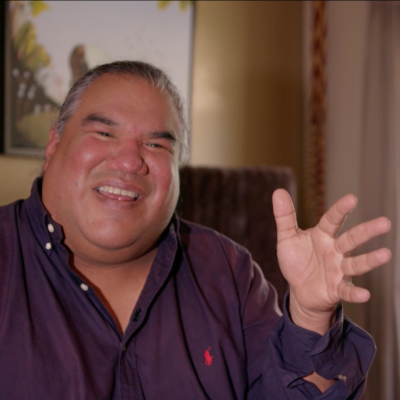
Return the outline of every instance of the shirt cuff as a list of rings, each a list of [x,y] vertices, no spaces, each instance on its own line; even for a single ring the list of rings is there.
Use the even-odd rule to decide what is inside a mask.
[[[375,346],[371,336],[343,316],[343,311],[341,303],[337,308],[334,322],[329,330],[322,336],[317,333],[298,326],[293,323],[289,315],[289,296],[287,292],[284,301],[284,313],[278,328],[279,332],[275,339],[280,341],[281,356],[284,370],[280,380],[286,387],[294,387],[304,382],[301,378],[315,371],[321,376],[329,380],[333,379],[339,380],[344,384],[335,385],[336,389],[346,393],[346,397],[355,391],[364,382],[375,353]]]

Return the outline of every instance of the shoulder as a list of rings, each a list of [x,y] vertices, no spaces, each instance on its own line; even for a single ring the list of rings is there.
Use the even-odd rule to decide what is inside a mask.
[[[20,212],[23,201],[21,200],[5,206],[0,206],[0,279],[3,283],[5,281],[4,272],[11,264],[11,259],[18,256],[15,251],[15,246],[20,240],[19,235],[18,216]]]
[[[202,254],[210,256],[217,254],[215,253],[225,254],[225,257],[230,260],[242,257],[251,258],[249,251],[244,247],[226,236],[208,227],[185,220],[179,218],[179,235],[184,247],[191,251],[200,251]]]
[[[245,248],[224,235],[212,229],[180,219],[180,240],[187,265],[198,284],[203,287],[202,291],[214,299],[216,305],[221,300],[221,296],[225,296],[227,304],[237,304],[244,321],[254,321],[264,321],[269,330],[276,318],[280,315],[276,298],[276,291],[266,280],[260,268],[252,259],[250,252]]]
[[[1,206],[0,207],[0,228],[1,228],[7,224],[15,222],[15,217],[21,208],[22,204],[23,204],[23,200],[19,200],[15,202],[7,205]]]
[[[242,286],[254,279],[255,275],[260,274],[259,268],[253,261],[251,255],[247,249],[232,240],[226,236],[210,228],[184,220],[179,220],[180,224],[179,229],[179,236],[185,258],[193,272],[198,278],[202,277],[208,282],[210,278],[215,282],[219,281],[221,285],[227,285],[229,280],[236,286]],[[217,289],[220,290],[221,286]]]
[[[9,239],[14,236],[18,229],[17,224],[18,226],[18,216],[20,213],[23,202],[23,200],[20,200],[5,206],[0,206],[0,245],[5,241],[3,240]]]

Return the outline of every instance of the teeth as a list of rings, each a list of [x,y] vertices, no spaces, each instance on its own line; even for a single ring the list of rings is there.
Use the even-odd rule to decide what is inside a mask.
[[[121,195],[130,197],[134,199],[137,199],[139,195],[135,192],[126,190],[121,190],[121,189],[109,186],[102,186],[96,189],[100,192],[107,192],[112,193],[117,195]]]

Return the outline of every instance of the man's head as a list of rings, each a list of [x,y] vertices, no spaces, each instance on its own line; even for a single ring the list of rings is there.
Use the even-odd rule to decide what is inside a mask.
[[[75,257],[88,263],[109,265],[129,262],[145,254],[154,247],[174,212],[179,192],[178,162],[182,159],[183,110],[174,88],[160,71],[146,64],[123,62],[111,64],[113,70],[115,65],[121,67],[119,73],[109,71],[110,65],[101,66],[92,71],[75,84],[66,100],[57,123],[51,130],[46,151],[42,196],[43,202],[53,219],[63,227],[67,245]],[[138,69],[141,74],[126,72]]]
[[[74,84],[69,91],[63,104],[54,127],[61,136],[64,131],[66,123],[79,106],[79,102],[83,94],[97,78],[105,74],[110,74],[118,76],[133,77],[139,78],[144,80],[151,86],[168,95],[177,112],[181,127],[180,138],[179,159],[180,163],[186,162],[189,157],[189,133],[185,116],[185,111],[182,99],[176,87],[170,80],[164,71],[148,63],[136,61],[118,61],[107,64],[104,64],[94,68],[89,71]]]

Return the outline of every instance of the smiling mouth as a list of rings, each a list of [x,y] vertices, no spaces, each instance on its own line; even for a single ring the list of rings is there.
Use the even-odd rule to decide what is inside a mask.
[[[96,188],[99,193],[103,192],[104,193],[108,193],[113,194],[119,196],[127,197],[132,199],[135,201],[138,199],[139,195],[138,193],[131,191],[126,190],[122,190],[118,188],[110,186],[103,186]],[[119,199],[122,200],[122,199],[123,198]]]

